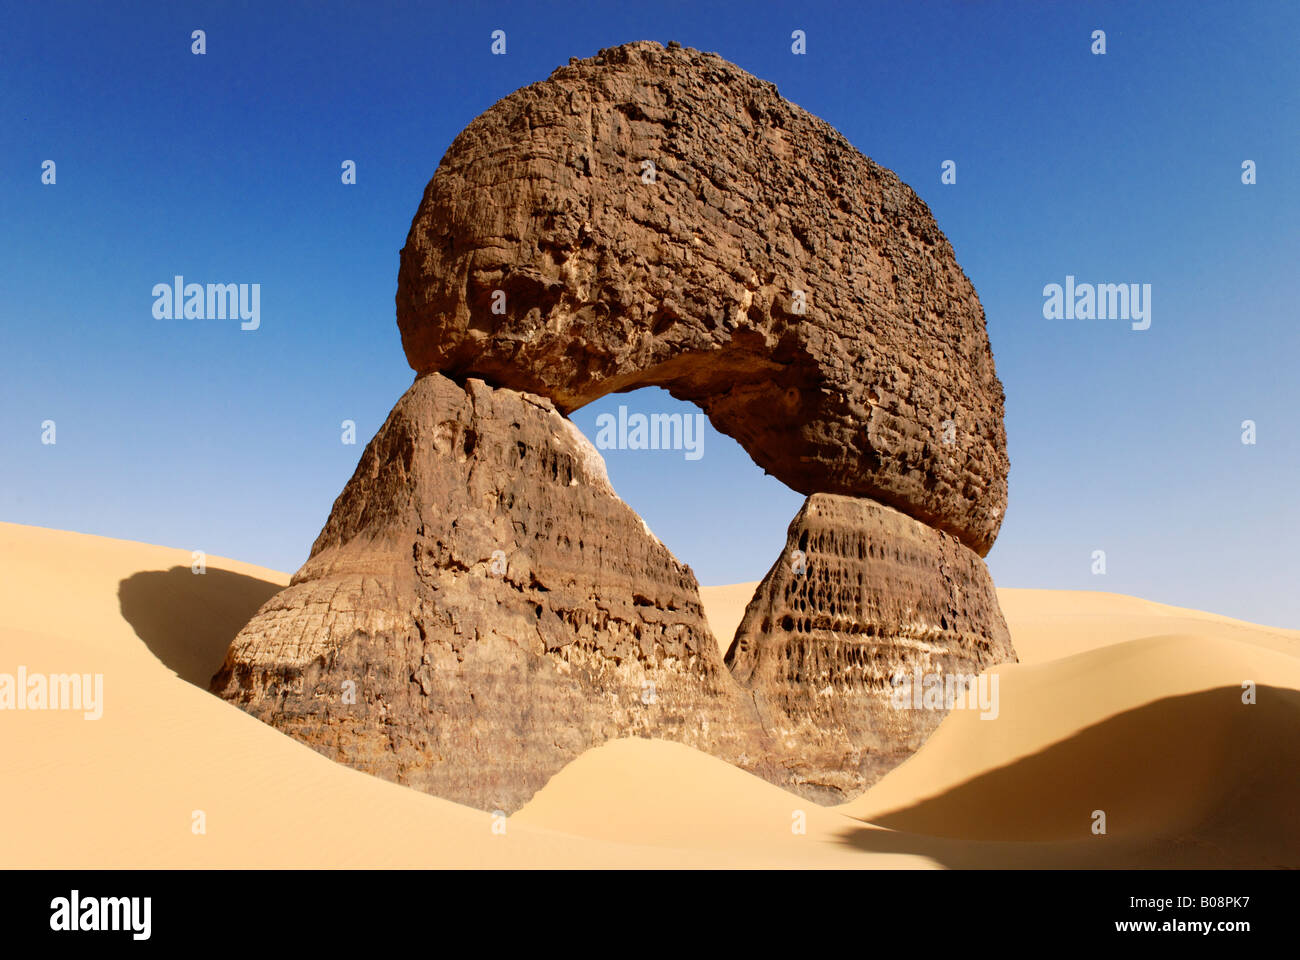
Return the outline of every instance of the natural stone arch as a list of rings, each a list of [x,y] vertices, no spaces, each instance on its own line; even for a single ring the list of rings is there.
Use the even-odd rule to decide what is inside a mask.
[[[1002,388],[996,376],[979,300],[925,204],[897,176],[866,158],[829,125],[780,97],[775,88],[713,55],[644,42],[601,51],[499,101],[458,135],[428,186],[402,252],[396,313],[407,358],[417,373],[438,372],[547,396],[565,414],[607,393],[655,384],[702,407],[718,430],[737,439],[759,465],[799,492],[870,497],[950,533],[984,556],[995,538],[1005,508],[1007,471]]]
[[[917,748],[946,709],[893,709],[895,677],[972,675],[1015,656],[981,554],[994,540],[1006,495],[1002,399],[977,299],[924,206],[903,184],[765,84],[715,56],[641,43],[579,61],[496,105],[459,136],[426,191],[402,256],[397,319],[416,378],[369,444],[303,566],[237,635],[211,685],[220,696],[341,763],[461,802],[512,812],[581,751],[623,735],[682,741],[817,801],[849,799]],[[702,616],[696,580],[609,486],[600,455],[564,414],[600,395],[654,384],[698,405],[768,471],[808,496],[724,659]],[[642,184],[635,165],[651,149],[667,160]]]

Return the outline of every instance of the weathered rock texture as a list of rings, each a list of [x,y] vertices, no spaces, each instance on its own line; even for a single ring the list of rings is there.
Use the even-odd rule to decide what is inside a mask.
[[[982,560],[998,531],[1007,492],[1003,405],[978,299],[925,206],[906,185],[765,84],[715,56],[639,42],[577,62],[499,102],[458,136],[426,190],[402,254],[397,306],[404,347],[418,378],[371,442],[302,569],[235,638],[213,690],[328,756],[371,773],[484,809],[514,810],[580,752],[613,738],[638,735],[678,739],[816,800],[847,800],[912,752],[941,719],[944,711],[895,711],[890,680],[899,670],[972,674],[1014,655]],[[703,619],[695,580],[608,486],[602,459],[564,414],[606,393],[654,384],[698,404],[764,468],[811,497],[791,526],[786,551],[759,588],[725,663]]]
[[[956,540],[894,510],[867,500],[818,493],[809,498],[789,527],[786,546],[750,603],[725,660],[738,681],[752,692],[762,725],[777,740],[776,751],[793,758],[789,766],[800,782],[852,797],[915,751],[945,716],[947,709],[896,708],[891,695],[903,675],[910,687],[918,668],[924,677],[975,676],[989,666],[1016,659],[988,571],[980,558]]]
[[[565,414],[609,392],[656,384],[700,406],[719,430],[737,439],[757,464],[796,490],[872,497],[959,538],[982,556],[994,541],[1005,507],[1007,467],[1002,389],[995,372],[980,302],[925,204],[896,175],[865,157],[829,125],[780,97],[776,88],[712,54],[635,42],[556,69],[550,78],[507,96],[471,123],[452,144],[426,190],[402,253],[396,312],[408,361],[417,372],[441,371],[547,396]]]
[[[417,379],[370,443],[303,567],[236,637],[212,690],[329,757],[381,777],[488,810],[514,811],[566,763],[591,746],[619,737],[642,735],[681,741],[784,784],[791,778],[768,761],[771,751],[757,724],[753,704],[730,676],[702,615],[696,580],[610,489],[601,455],[547,400],[470,380],[464,388],[437,374]]]

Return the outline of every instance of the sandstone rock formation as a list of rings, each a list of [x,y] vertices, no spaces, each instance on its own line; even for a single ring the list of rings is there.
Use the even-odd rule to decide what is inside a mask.
[[[479,116],[455,139],[427,188],[402,252],[396,313],[407,358],[417,373],[438,371],[544,395],[566,414],[607,393],[656,384],[704,409],[717,429],[737,439],[758,465],[801,493],[825,492],[870,497],[957,536],[982,556],[993,543],[1005,508],[1007,467],[1002,388],[996,376],[979,299],[925,204],[896,175],[865,157],[829,125],[780,97],[776,88],[712,54],[634,42],[556,69],[549,79],[516,91]]]
[[[892,509],[867,500],[818,493],[810,497],[790,525],[785,548],[750,602],[725,661],[738,681],[752,692],[762,726],[777,737],[776,749],[800,782],[852,797],[915,751],[945,716],[947,709],[916,708],[910,698],[900,710],[891,695],[898,683],[912,684],[917,671],[928,680],[980,674],[985,668],[1016,658],[984,562],[960,542]]]
[[[464,388],[437,374],[417,379],[367,448],[302,569],[237,636],[211,686],[215,692],[329,757],[377,775],[484,809],[514,811],[578,753],[611,739],[637,734],[681,741],[781,782],[749,698],[731,678],[703,617],[695,579],[610,489],[600,455],[574,425],[543,399],[470,380]]]
[[[968,675],[1014,656],[981,555],[993,544],[1005,504],[1007,467],[1002,400],[978,299],[925,206],[895,175],[866,159],[829,126],[779,97],[774,88],[713,55],[637,42],[570,65],[499,102],[458,136],[427,188],[402,254],[396,310],[404,348],[417,377],[366,450],[302,568],[238,635],[211,687],[224,698],[344,764],[483,809],[513,811],[579,752],[613,738],[640,735],[680,740],[817,801],[848,800],[919,746],[945,712],[893,709],[892,680],[899,671]],[[695,580],[608,486],[603,461],[566,415],[602,394],[655,384],[696,403],[762,467],[810,497],[790,527],[787,547],[751,603],[725,663],[703,619]]]

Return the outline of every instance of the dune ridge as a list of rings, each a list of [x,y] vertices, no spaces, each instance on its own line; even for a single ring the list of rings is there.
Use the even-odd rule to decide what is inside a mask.
[[[0,522],[0,670],[103,673],[106,711],[98,722],[67,711],[0,712],[0,761],[18,788],[5,792],[0,864],[11,867],[641,866],[738,867],[1300,866],[1300,833],[1292,813],[1300,764],[1300,633],[1118,595],[1059,591],[998,591],[1022,663],[999,668],[999,719],[954,710],[919,751],[861,797],[839,807],[820,807],[705,754],[668,741],[618,740],[583,754],[553,777],[519,812],[505,820],[340,767],[207,693],[204,673],[219,664],[225,645],[264,600],[289,581],[284,573],[210,556],[204,576],[191,574],[189,551]],[[701,589],[712,631],[725,647],[754,589],[750,583]],[[1091,835],[1091,812],[1107,810],[1107,836]],[[1256,705],[1240,703],[1246,681],[1255,683]],[[206,833],[194,833],[195,811],[203,811]]]

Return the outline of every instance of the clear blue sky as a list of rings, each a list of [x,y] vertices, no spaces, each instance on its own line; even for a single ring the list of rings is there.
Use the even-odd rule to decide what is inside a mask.
[[[981,297],[1007,402],[1011,506],[989,562],[999,585],[1110,590],[1300,628],[1298,307],[1299,300],[1300,4],[1286,3],[545,4],[244,3],[10,4],[0,35],[0,519],[198,549],[292,571],[301,563],[366,443],[411,379],[393,317],[398,255],[424,187],[454,135],[491,103],[568,61],[629,40],[650,39],[719,52],[837,127],[863,152],[895,171],[927,201]],[[776,556],[801,498],[758,470],[734,443],[710,431],[702,460],[636,452],[607,453],[614,485],[705,584],[759,579]],[[198,281],[261,283],[261,330],[247,334],[230,321],[153,319],[151,288],[179,274]],[[1140,333],[1118,320],[1044,320],[1042,288],[1070,274],[1082,281],[1151,283],[1152,328]],[[573,418],[594,439],[596,415],[624,403],[644,411],[678,407],[658,390],[602,399]],[[341,420],[357,421],[358,445],[340,444]],[[507,31],[507,55],[490,54],[492,30]],[[1106,30],[1107,55],[1090,54],[1092,30]],[[790,53],[792,30],[807,31],[807,55]],[[207,54],[191,54],[191,30],[206,30]],[[357,162],[357,185],[340,184],[342,161]],[[942,161],[957,162],[957,184],[940,184]],[[1241,444],[1242,420],[1257,422],[1258,443]],[[40,444],[45,419],[57,422],[57,445]],[[1095,549],[1107,551],[1107,575],[1090,573]],[[42,161],[56,161],[57,184],[41,184]],[[1257,163],[1257,184],[1240,183],[1245,159]]]

